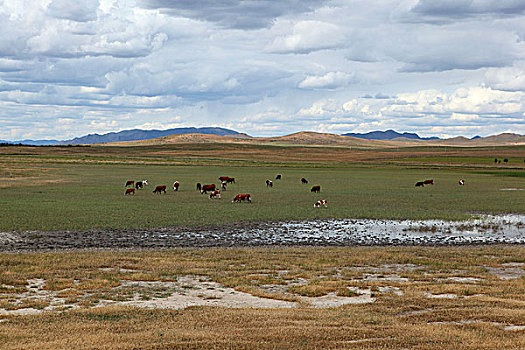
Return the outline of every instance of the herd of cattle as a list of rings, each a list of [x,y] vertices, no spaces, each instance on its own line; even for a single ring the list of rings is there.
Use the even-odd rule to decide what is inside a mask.
[[[207,184],[203,185],[200,183],[196,183],[196,190],[203,194],[208,194],[210,191],[209,198],[211,199],[216,198],[221,200],[221,191],[222,189],[224,192],[229,184],[235,184],[235,178],[226,176],[219,177],[221,190],[218,187],[214,184]],[[125,195],[135,195],[136,190],[143,189],[145,185],[149,185],[147,180],[136,181],[132,180],[127,180],[125,186]],[[246,193],[244,194],[238,194],[232,199],[232,203],[239,202],[245,202],[252,203],[251,194]],[[153,191],[154,194],[167,194],[167,185],[157,185]],[[327,200],[320,200],[313,204],[315,208],[323,206],[327,208]],[[316,185],[311,188],[311,192],[320,193],[320,185]],[[180,184],[177,180],[173,184],[173,190],[178,191]],[[273,181],[266,179],[266,187],[273,187]],[[301,184],[308,184],[308,182],[305,178],[301,178]],[[282,175],[278,174],[275,179],[278,180],[282,180]]]
[[[221,200],[221,190],[226,191],[227,185],[235,183],[235,178],[226,176],[221,176],[217,179],[220,181],[220,189],[214,184],[207,184],[203,185],[200,183],[196,183],[196,190],[203,194],[209,194],[210,199],[216,198]],[[136,181],[132,180],[128,180],[125,185],[125,195],[134,195],[136,190],[143,189],[145,185],[149,185],[147,180]],[[251,194],[246,193],[244,194],[238,194],[232,199],[232,203],[239,202],[245,202],[252,203]],[[167,185],[157,185],[153,191],[153,193],[158,194],[167,193]],[[424,185],[434,185],[434,179],[428,179],[426,180],[416,182],[415,187],[424,187]],[[318,208],[322,206],[327,207],[327,200],[320,200],[314,203],[314,208]],[[320,185],[316,185],[312,187],[310,191],[314,193],[320,193],[321,189]],[[177,180],[173,184],[173,190],[178,191],[180,184]],[[273,187],[273,181],[268,179],[265,182],[267,187]],[[300,179],[302,184],[308,184],[308,180],[304,177]],[[466,183],[462,178],[457,183],[462,186]],[[282,180],[282,175],[278,174],[275,179],[278,180]]]

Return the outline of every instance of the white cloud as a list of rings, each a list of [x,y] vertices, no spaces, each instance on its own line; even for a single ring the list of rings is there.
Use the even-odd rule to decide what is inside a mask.
[[[304,80],[300,82],[298,86],[305,89],[327,89],[331,90],[343,87],[355,81],[354,79],[354,75],[343,72],[329,72],[321,76],[307,76]]]
[[[293,26],[292,33],[279,36],[274,39],[272,43],[268,45],[267,50],[271,52],[280,53],[307,53],[318,50],[336,48],[344,42],[344,35],[338,26],[330,23],[315,21],[299,21]]]
[[[394,128],[400,131],[419,131],[428,135],[440,127],[443,134],[470,132],[491,134],[501,129],[524,133],[525,49],[525,7],[521,1],[448,1],[382,0],[373,6],[366,2],[351,2],[336,0],[287,0],[279,2],[263,2],[234,0],[204,1],[139,0],[135,3],[121,0],[88,0],[72,4],[64,0],[0,0],[0,131],[0,137],[16,138],[27,134],[40,138],[66,138],[93,132],[106,132],[139,126],[165,126],[180,123],[171,119],[175,114],[196,127],[220,123],[254,134],[281,134],[298,130],[367,131],[374,128]],[[68,123],[69,129],[57,128]]]

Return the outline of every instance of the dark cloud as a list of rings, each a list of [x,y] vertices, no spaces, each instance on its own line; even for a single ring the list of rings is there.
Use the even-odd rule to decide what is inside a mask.
[[[432,0],[419,0],[417,4],[412,8],[411,12],[418,16],[423,16],[418,19],[425,21],[447,21],[479,16],[517,16],[525,14],[525,2],[521,0],[442,0],[438,1]]]
[[[139,4],[144,7],[150,9],[158,9],[165,13],[172,15],[196,19],[215,23],[223,27],[241,29],[253,29],[264,28],[270,26],[276,18],[287,15],[295,15],[310,11],[323,5],[328,0],[282,0],[278,1],[272,0],[204,0],[200,1],[188,0],[139,0]]]
[[[65,19],[78,22],[83,22],[92,21],[97,19],[97,15],[96,11],[99,5],[99,0],[84,0],[80,1],[58,0],[53,0],[48,7],[48,15],[56,18]]]

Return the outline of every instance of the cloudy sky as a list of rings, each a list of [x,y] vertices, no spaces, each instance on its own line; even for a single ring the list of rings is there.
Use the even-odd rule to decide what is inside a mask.
[[[278,0],[0,0],[0,138],[9,140],[54,138],[66,139],[91,133],[102,133],[133,128],[156,129],[189,126],[222,126],[257,136],[280,135],[303,130],[338,133],[393,129],[418,133],[422,136],[484,136],[504,132],[525,133],[525,0]]]

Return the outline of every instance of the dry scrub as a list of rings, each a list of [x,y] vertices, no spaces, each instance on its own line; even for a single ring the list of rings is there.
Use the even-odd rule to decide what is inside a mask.
[[[0,255],[0,310],[4,310],[0,320],[0,344],[7,349],[50,349],[83,348],[123,349],[142,348],[154,349],[181,348],[371,348],[464,349],[516,349],[525,347],[525,247],[492,246],[487,247],[433,248],[340,248],[208,249],[124,252],[88,252]],[[31,316],[15,316],[30,312],[40,314]]]

